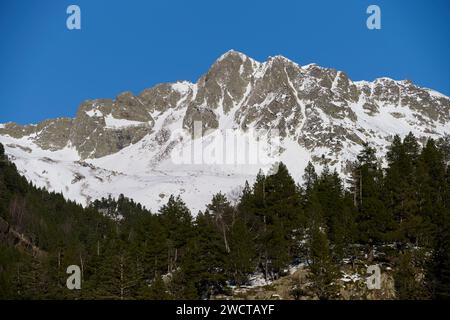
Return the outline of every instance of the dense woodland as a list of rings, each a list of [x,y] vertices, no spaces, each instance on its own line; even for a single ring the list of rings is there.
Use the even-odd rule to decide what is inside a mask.
[[[250,275],[259,272],[269,279],[280,278],[291,263],[306,261],[309,269],[308,288],[319,299],[339,299],[337,284],[343,259],[356,257],[361,250],[369,262],[379,248],[391,248],[388,257],[394,264],[396,297],[400,299],[450,299],[450,139],[428,140],[422,147],[411,133],[403,140],[396,135],[390,146],[383,166],[370,145],[365,145],[352,167],[351,179],[343,182],[339,175],[326,167],[318,175],[312,163],[305,170],[301,185],[297,185],[283,163],[271,174],[260,173],[253,185],[246,183],[238,202],[231,204],[223,194],[216,194],[204,210],[193,217],[181,198],[172,196],[155,214],[124,196],[97,200],[86,208],[65,199],[62,195],[37,188],[19,175],[14,164],[8,160],[0,143],[0,217],[9,229],[26,238],[32,246],[24,246],[16,240],[9,239],[5,230],[0,235],[0,299],[206,299],[218,294],[227,294],[232,286],[245,286]],[[66,289],[66,267],[74,263],[82,268],[82,290]]]

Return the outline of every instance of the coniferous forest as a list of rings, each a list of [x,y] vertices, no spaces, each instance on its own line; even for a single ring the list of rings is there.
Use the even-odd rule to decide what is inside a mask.
[[[96,200],[86,208],[67,200],[60,194],[36,187],[19,174],[0,144],[0,299],[210,299],[231,296],[233,288],[246,287],[252,275],[259,274],[266,280],[274,281],[285,277],[290,266],[302,263],[306,271],[305,278],[289,288],[291,299],[338,299],[349,298],[343,294],[339,279],[343,278],[343,270],[350,266],[378,264],[389,273],[394,299],[450,299],[450,138],[430,139],[422,144],[410,133],[403,139],[395,135],[384,159],[377,159],[375,149],[365,144],[352,167],[348,180],[343,181],[339,174],[325,166],[319,175],[311,162],[306,168],[302,179],[293,178],[281,162],[274,173],[265,175],[261,171],[253,184],[245,183],[239,200],[232,203],[221,193],[215,195],[203,212],[192,214],[180,197],[173,196],[156,212],[152,212],[124,196]],[[77,264],[81,268],[82,290],[68,290],[66,267]],[[350,298],[368,298],[357,293]],[[295,180],[304,181],[300,186]]]

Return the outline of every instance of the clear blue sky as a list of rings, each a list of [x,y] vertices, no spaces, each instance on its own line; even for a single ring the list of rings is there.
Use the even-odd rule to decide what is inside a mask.
[[[328,0],[301,1],[297,0],[229,0],[225,1],[205,0],[160,0],[156,1],[132,0],[70,0],[46,1],[0,0],[0,122],[35,123],[44,119],[62,116],[73,116],[82,100],[97,98],[112,98],[122,91],[131,91],[135,94],[158,83],[180,80],[196,81],[223,52],[235,49],[261,61],[272,55],[281,54],[303,65],[314,62],[320,65],[346,71],[353,80],[372,80],[377,77],[388,76],[397,79],[409,79],[422,86],[430,87],[450,96],[450,1],[442,0],[394,0]],[[82,31],[70,31],[66,29],[66,7],[71,4],[80,5],[82,17]],[[373,31],[366,29],[366,8],[371,4],[380,5],[382,12],[382,29]]]

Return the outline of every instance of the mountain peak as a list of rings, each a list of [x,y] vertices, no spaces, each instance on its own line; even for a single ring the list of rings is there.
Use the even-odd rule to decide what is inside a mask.
[[[268,61],[281,61],[289,63],[293,63],[296,64],[296,63],[282,55],[277,55],[273,56],[269,56],[268,58]]]
[[[219,62],[226,59],[230,57],[238,57],[244,60],[248,59],[249,57],[243,53],[235,50],[234,49],[230,49],[219,57],[216,62]]]
[[[265,148],[260,155],[265,159],[282,160],[298,177],[309,160],[319,166],[328,165],[344,176],[363,142],[370,140],[381,154],[394,134],[405,135],[411,131],[423,141],[428,138],[440,138],[450,131],[450,98],[433,91],[400,81],[383,78],[369,82],[354,82],[341,71],[312,64],[301,67],[282,55],[273,56],[260,63],[237,51],[231,50],[222,55],[196,83],[181,81],[161,84],[145,90],[137,96],[125,91],[114,99],[97,99],[82,103],[75,118],[47,120],[34,126],[11,124],[0,125],[0,141],[23,174],[35,184],[48,187],[84,204],[93,199],[111,194],[118,197],[116,185],[127,186],[124,191],[151,208],[157,208],[164,197],[173,194],[182,194],[191,208],[199,210],[214,192],[231,192],[228,186],[242,183],[255,176],[260,168],[259,164],[240,166],[198,166],[189,162],[180,166],[173,162],[171,156],[179,151],[190,155],[191,135],[195,122],[201,121],[203,130],[218,130],[204,139],[201,145],[210,146],[223,138],[223,130],[231,130],[240,136],[254,132],[279,132],[282,148],[275,153]],[[258,138],[264,146],[272,145],[269,135]],[[53,179],[57,176],[67,177],[64,183]],[[212,175],[217,183],[209,185]],[[161,181],[165,182],[162,193]],[[161,194],[157,198],[150,194]]]

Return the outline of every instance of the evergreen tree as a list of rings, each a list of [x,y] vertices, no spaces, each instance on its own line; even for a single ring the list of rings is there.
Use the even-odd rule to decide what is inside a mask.
[[[0,143],[0,161],[4,161],[6,159],[5,152],[3,144]]]
[[[313,189],[318,179],[318,176],[312,163],[310,162],[309,161],[305,169],[304,176],[303,174],[304,187],[307,192]]]
[[[141,288],[138,294],[138,299],[153,300],[170,300],[172,297],[169,292],[169,290],[164,280],[161,276],[157,275],[154,279],[150,284],[145,283]]]
[[[325,232],[321,228],[317,227],[312,231],[312,238],[310,239],[309,254],[309,269],[310,273],[308,277],[312,284],[312,289],[319,299],[323,300],[334,299],[338,297],[339,293],[339,289],[337,282],[339,275],[338,267],[334,263],[330,254],[329,243]]]
[[[335,170],[332,174],[327,166],[325,167],[318,181],[314,190],[318,202],[315,206],[320,206],[323,217],[322,222],[326,227],[329,239],[334,246],[334,252],[338,257],[342,258],[345,250],[350,243],[355,240],[355,225],[354,221],[355,217],[354,209],[351,201],[345,193],[343,188],[341,179]]]
[[[253,186],[245,184],[239,203],[234,207],[221,192],[214,196],[206,211],[194,219],[181,198],[172,196],[156,215],[123,195],[99,199],[86,208],[64,198],[62,194],[38,188],[21,176],[4,153],[4,148],[0,144],[0,299],[204,299],[228,292],[227,283],[242,285],[247,282],[249,274],[259,270],[272,279],[278,278],[292,261],[307,257],[309,263],[308,276],[313,291],[321,300],[338,298],[339,261],[354,254],[352,250],[362,244],[373,250],[375,245],[390,244],[376,247],[385,254],[375,257],[369,253],[368,260],[381,259],[389,263],[395,262],[394,271],[395,287],[398,299],[448,299],[450,290],[450,176],[448,136],[436,141],[429,139],[422,151],[414,135],[409,134],[402,140],[395,136],[386,156],[387,166],[382,170],[373,148],[365,145],[354,168],[352,189],[346,190],[338,173],[325,166],[319,176],[310,162],[305,170],[304,185],[296,186],[285,165],[281,163],[266,176],[260,171]],[[82,270],[82,290],[67,290],[65,286],[67,265],[78,264]],[[294,293],[298,298],[305,293],[299,287]],[[389,249],[393,241],[398,245],[395,250]]]
[[[226,254],[221,237],[214,226],[213,217],[208,212],[199,214],[195,221],[195,230],[196,236],[189,241],[186,255],[182,261],[181,268],[174,277],[173,285],[175,298],[199,298],[203,299],[208,298],[213,294],[221,293],[224,289],[226,284],[225,269],[226,271]]]
[[[229,230],[235,222],[235,211],[230,203],[222,193],[217,193],[219,194],[214,195],[211,203],[207,205],[207,207],[212,216],[216,226],[220,233],[223,239],[225,249],[227,253],[230,253],[229,239]]]
[[[450,300],[450,211],[447,211],[441,218],[440,222],[437,227],[437,233],[434,241],[435,241],[432,258],[429,264],[427,272],[427,282],[433,299],[437,299]]]
[[[375,154],[375,149],[365,144],[362,150],[358,156],[358,161],[354,176],[354,188],[356,203],[359,210],[357,221],[359,232],[359,237],[362,242],[371,245],[382,242],[387,239],[388,232],[393,228],[392,217],[386,209],[385,205],[382,199],[382,190],[383,176],[382,172],[379,168]]]
[[[239,217],[233,225],[230,234],[230,244],[231,250],[227,258],[228,272],[230,278],[235,284],[240,285],[245,284],[248,278],[248,275],[256,270],[256,248],[254,240],[255,237],[251,231],[243,217]]]
[[[420,237],[420,229],[416,227],[421,223],[418,214],[418,207],[416,169],[419,152],[419,146],[415,137],[410,133],[405,138],[402,143],[399,136],[395,136],[387,154],[388,166],[386,173],[384,188],[384,198],[386,199],[387,209],[395,219],[398,226],[395,237],[398,240],[405,242],[412,241],[417,243]]]
[[[296,230],[299,224],[300,210],[300,201],[298,191],[294,181],[283,163],[279,163],[276,169],[272,174],[265,176],[260,171],[253,188],[253,214],[258,218],[257,229],[257,250],[261,264],[260,266],[264,273],[266,278],[278,277],[280,271],[286,267],[289,263],[291,258],[291,254],[295,246],[295,237],[294,230]]]
[[[414,260],[413,254],[409,249],[400,255],[397,262],[394,275],[396,294],[397,299],[404,300],[408,300],[423,299],[424,297],[423,283],[421,283],[420,274],[420,268]]]
[[[122,248],[122,244],[116,243],[106,250],[112,250],[106,254],[102,260],[102,263],[96,275],[95,283],[101,283],[100,287],[95,288],[94,294],[97,298],[106,299],[129,300],[136,296],[143,279],[143,275],[142,270],[137,262],[130,254]]]
[[[176,269],[183,254],[183,250],[187,244],[187,240],[192,236],[192,217],[189,210],[179,196],[176,199],[174,196],[170,196],[168,203],[159,210],[161,222],[167,233],[167,241],[166,245],[168,258],[167,265],[167,271],[171,272]]]

